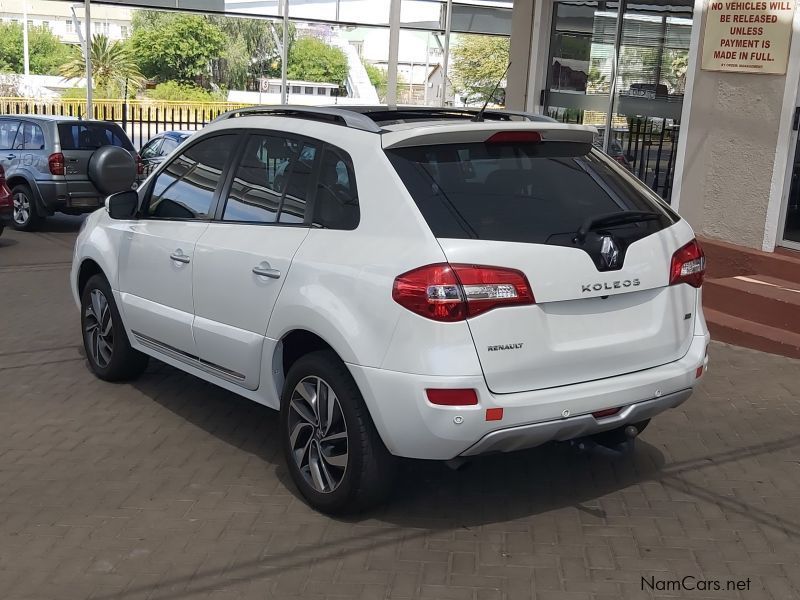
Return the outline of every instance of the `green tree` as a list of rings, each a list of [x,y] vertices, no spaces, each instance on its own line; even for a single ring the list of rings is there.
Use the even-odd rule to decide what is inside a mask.
[[[156,85],[153,89],[146,92],[147,97],[157,100],[199,102],[204,102],[225,101],[224,95],[212,93],[202,88],[173,81],[168,81]]]
[[[212,61],[222,54],[228,42],[219,27],[203,16],[173,13],[163,13],[145,10],[134,13],[131,43],[143,74],[151,78],[156,78],[162,81],[173,80],[185,83],[200,83],[206,81],[211,73]]]
[[[90,49],[92,69],[93,86],[99,96],[110,98],[119,97],[127,85],[129,96],[146,81],[127,44],[120,41],[110,41],[105,35],[95,34],[92,38]],[[79,78],[85,76],[86,68],[84,55],[79,48],[75,48],[73,58],[62,65],[59,72],[64,78]]]
[[[364,66],[371,83],[376,89],[378,95],[381,100],[385,100],[386,93],[388,82],[388,76],[387,71],[365,61],[363,61]]]
[[[287,75],[290,79],[330,83],[343,86],[347,78],[349,71],[346,54],[340,49],[327,44],[321,40],[313,37],[305,37],[296,40],[290,48]]]
[[[454,46],[452,52],[452,79],[455,91],[463,96],[465,104],[482,104],[487,100],[508,66],[509,56],[509,39],[505,37],[474,35],[461,35]],[[493,100],[497,101],[498,93]]]
[[[63,43],[47,28],[42,26],[28,28],[29,46],[29,65],[31,74],[55,75],[62,64],[70,58],[70,46]],[[21,23],[1,23],[0,28],[0,72],[24,73],[23,57],[23,33]]]

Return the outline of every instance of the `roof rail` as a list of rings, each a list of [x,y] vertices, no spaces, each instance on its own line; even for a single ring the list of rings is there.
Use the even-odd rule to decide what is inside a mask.
[[[232,110],[222,114],[211,122],[244,116],[281,116],[323,121],[373,133],[380,133],[381,129],[374,121],[365,115],[355,111],[345,109],[329,107],[319,107],[288,105],[281,105],[277,106],[255,106]]]
[[[388,121],[401,121],[406,119],[443,118],[474,118],[480,111],[475,108],[438,107],[418,106],[400,106],[396,107],[380,106],[349,106],[348,111],[357,112],[369,117],[375,122]],[[488,120],[494,120],[511,121],[513,116],[529,121],[539,121],[554,122],[555,120],[547,116],[528,112],[489,108],[484,113],[484,117]]]

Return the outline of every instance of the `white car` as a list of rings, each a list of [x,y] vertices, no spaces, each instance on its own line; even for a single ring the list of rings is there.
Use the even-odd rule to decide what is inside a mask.
[[[88,365],[99,378],[112,381],[139,376],[150,356],[280,412],[280,431],[288,467],[301,493],[312,506],[324,512],[356,511],[376,502],[388,491],[395,457],[460,461],[467,457],[592,436],[610,445],[637,435],[653,416],[686,400],[706,368],[709,337],[700,303],[705,259],[690,226],[623,167],[591,146],[595,130],[512,113],[427,109],[258,107],[224,115],[181,146],[134,192],[115,194],[85,222],[76,244],[70,284],[80,310]]]

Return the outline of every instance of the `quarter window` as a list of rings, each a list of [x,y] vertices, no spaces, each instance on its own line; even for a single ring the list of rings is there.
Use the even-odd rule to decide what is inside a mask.
[[[223,215],[223,220],[238,222],[303,224],[306,204],[312,169],[317,152],[316,146],[307,142],[270,135],[252,135],[248,141],[230,189]]]
[[[346,152],[327,146],[323,154],[315,201],[313,224],[319,227],[331,229],[351,230],[356,228],[360,219],[359,203],[352,161]]]
[[[222,135],[208,138],[192,146],[177,157],[156,177],[145,214],[152,218],[179,219],[210,219],[215,192],[222,179],[222,174],[226,161],[235,148],[237,135]]]
[[[31,123],[23,122],[18,130],[14,144],[14,149],[21,150],[40,150],[44,148],[44,136],[42,130],[38,125]]]

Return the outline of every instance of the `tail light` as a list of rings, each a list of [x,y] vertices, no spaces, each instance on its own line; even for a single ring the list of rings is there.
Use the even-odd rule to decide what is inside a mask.
[[[140,155],[136,153],[135,157],[137,173],[137,175],[143,175],[144,173],[144,164],[142,159]]]
[[[686,283],[693,287],[698,288],[702,285],[705,272],[705,258],[704,253],[699,243],[695,239],[682,247],[675,252],[672,257],[670,271],[670,279],[669,284],[674,285]]]
[[[49,170],[52,175],[65,175],[65,162],[64,155],[60,152],[51,154],[48,158],[48,164]]]
[[[13,201],[11,192],[8,187],[6,182],[5,175],[5,171],[1,164],[0,167],[0,209],[8,209],[13,207]]]
[[[532,304],[535,300],[526,276],[518,270],[497,267],[463,264],[438,263],[418,268],[397,277],[394,282],[392,297],[396,302],[415,313],[433,320],[445,322],[461,321],[499,307]]]
[[[512,143],[536,143],[541,142],[542,138],[540,133],[535,131],[500,131],[490,136],[485,143],[489,144]]]

